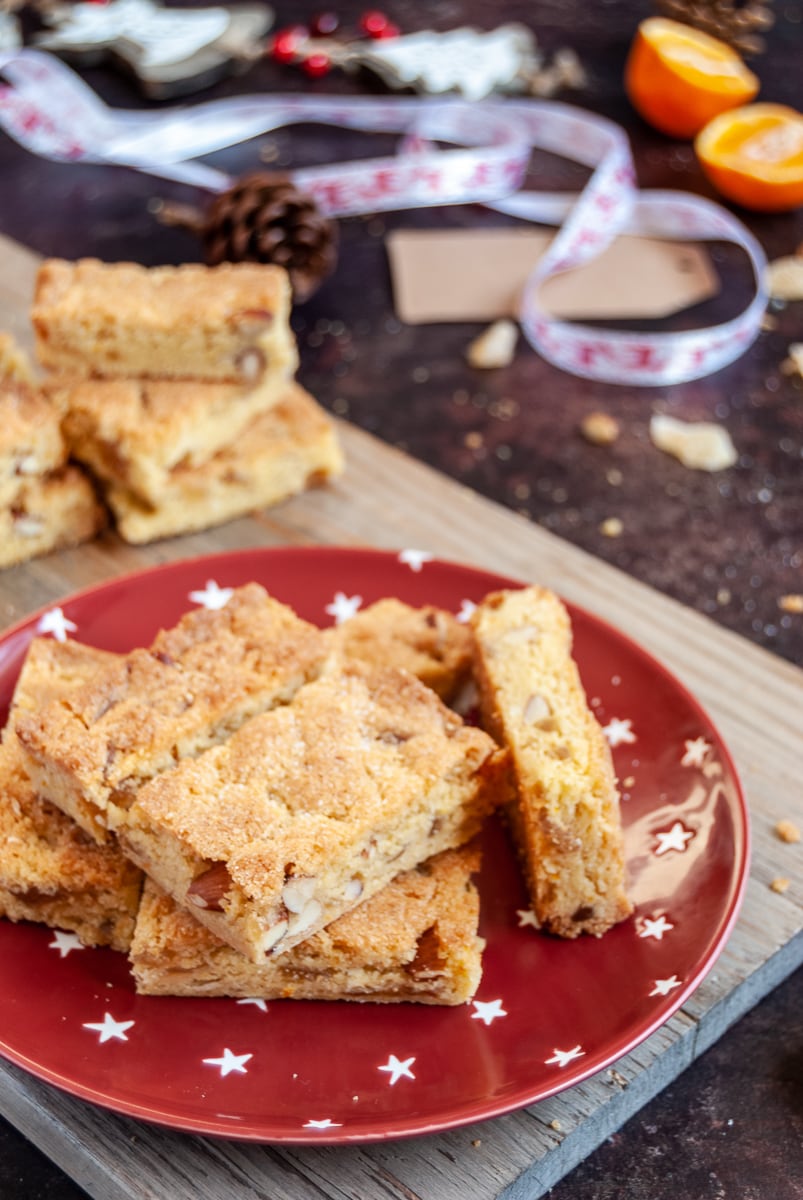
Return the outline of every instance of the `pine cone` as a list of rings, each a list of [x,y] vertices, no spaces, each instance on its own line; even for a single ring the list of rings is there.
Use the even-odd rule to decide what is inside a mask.
[[[198,228],[203,244],[205,261],[212,266],[224,261],[273,263],[284,267],[289,274],[295,300],[299,302],[308,298],[335,267],[337,259],[337,224],[321,215],[313,199],[300,193],[288,179],[266,173],[258,172],[238,180],[232,187],[215,198]]]
[[[774,25],[774,15],[771,9],[772,0],[656,0],[655,6],[660,14],[698,29],[729,44],[742,55],[753,55],[765,50],[765,42],[759,35]]]

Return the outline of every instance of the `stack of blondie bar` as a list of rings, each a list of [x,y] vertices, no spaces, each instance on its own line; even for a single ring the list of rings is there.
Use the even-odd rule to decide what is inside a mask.
[[[287,275],[281,268],[254,264],[226,264],[213,268],[194,265],[148,268],[132,263],[107,264],[89,259],[76,262],[49,259],[39,270],[32,313],[38,360],[48,374],[44,387],[63,416],[62,426],[71,458],[83,464],[98,483],[123,539],[140,543],[208,527],[280,501],[340,472],[343,460],[331,422],[310,395],[293,381],[298,356],[289,323],[291,294]]]
[[[8,830],[0,848],[0,914],[73,928],[86,942],[130,949],[137,989],[150,994],[254,996],[460,1003],[474,994],[482,971],[478,895],[470,879],[479,862],[474,838],[486,816],[509,796],[508,756],[482,731],[464,724],[433,690],[400,664],[412,665],[444,694],[454,694],[470,670],[469,632],[446,612],[385,601],[356,618],[347,638],[341,630],[318,631],[253,583],[237,589],[221,610],[194,609],[148,646],[118,657],[75,644],[33,640],[18,684],[0,761],[0,821]]]
[[[73,929],[85,942],[128,949],[136,986],[144,994],[369,1000],[459,1004],[474,995],[481,975],[476,835],[492,810],[505,806],[531,895],[535,924],[558,936],[599,935],[629,915],[618,798],[608,745],[586,702],[572,654],[569,617],[555,594],[537,586],[490,594],[478,605],[468,625],[432,605],[416,609],[388,597],[325,632],[309,624],[254,583],[234,590],[223,608],[193,610],[148,646],[118,656],[70,643],[33,640],[18,683],[0,758],[0,914]],[[473,682],[478,688],[482,728],[466,724],[451,707]]]
[[[105,524],[105,510],[98,500],[91,482],[79,468],[68,462],[68,449],[61,430],[59,413],[51,401],[36,388],[28,365],[11,338],[0,334],[0,569],[58,548],[77,544],[94,536]]]

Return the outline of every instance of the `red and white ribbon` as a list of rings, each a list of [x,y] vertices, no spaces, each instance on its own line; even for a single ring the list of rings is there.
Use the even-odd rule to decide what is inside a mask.
[[[315,199],[323,213],[334,216],[458,203],[480,203],[522,219],[561,227],[527,282],[519,315],[524,332],[535,349],[554,365],[585,378],[630,385],[671,385],[708,375],[736,359],[756,337],[767,302],[764,252],[750,232],[723,207],[680,191],[638,191],[628,140],[623,130],[607,119],[564,104],[533,100],[502,100],[468,104],[458,99],[251,95],[156,111],[112,110],[58,58],[26,48],[0,56],[0,69],[9,84],[0,87],[0,127],[30,151],[56,161],[123,165],[214,191],[231,186],[231,177],[195,159],[287,124],[313,122],[370,132],[397,132],[404,135],[396,156],[300,169],[289,173],[296,185]],[[672,333],[648,333],[601,330],[552,318],[539,301],[539,290],[545,279],[589,261],[623,233],[671,239],[728,241],[743,248],[753,272],[753,299],[737,317],[716,326]],[[589,166],[592,177],[579,195],[523,191],[522,187],[533,147],[549,151]],[[442,150],[435,142],[457,147]]]

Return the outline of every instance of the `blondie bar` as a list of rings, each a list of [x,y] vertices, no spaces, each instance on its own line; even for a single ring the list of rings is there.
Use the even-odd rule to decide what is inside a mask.
[[[213,932],[256,963],[296,945],[384,887],[395,876],[440,851],[465,843],[476,833],[487,814],[507,797],[507,757],[482,730],[466,726],[427,688],[408,673],[354,663],[341,673],[333,672],[297,692],[292,704],[249,720],[227,742],[145,784],[117,828],[124,851],[180,904],[189,905]]]
[[[195,264],[149,268],[126,262],[107,264],[93,258],[71,262],[52,258],[40,266],[31,315],[40,364],[50,372],[70,376],[144,376],[152,378],[193,378],[255,384],[269,371],[288,377],[297,366],[297,354],[289,323],[291,294],[288,276],[282,268],[270,265],[226,263],[213,268]]]
[[[99,841],[105,841],[112,818],[131,803],[139,787],[149,778],[174,766],[178,759],[197,754],[231,734],[246,719],[274,705],[287,703],[301,686],[319,674],[327,659],[327,644],[321,632],[267,594],[260,585],[250,584],[235,590],[225,606],[215,611],[202,608],[186,613],[174,628],[159,633],[149,649],[137,648],[100,672],[74,693],[17,718],[16,732],[32,760],[31,773],[39,790]]]
[[[456,696],[470,675],[472,661],[472,637],[466,625],[459,622],[453,614],[431,605],[415,608],[395,598],[383,598],[332,629],[330,635],[335,646],[346,658],[407,670],[433,689],[447,704]]]
[[[489,594],[470,619],[476,642],[476,671],[484,726],[511,751],[518,795],[509,808],[513,832],[527,877],[535,916],[545,930],[571,938],[583,932],[600,934],[629,915],[631,908],[625,892],[625,867],[618,793],[609,749],[602,731],[587,704],[577,667],[571,656],[572,639],[570,619],[559,598],[545,588],[531,587]]]
[[[41,392],[24,383],[0,379],[0,507],[10,506],[25,480],[52,473],[65,465],[67,458],[67,449],[61,432],[59,412]]]
[[[481,976],[483,941],[478,935],[479,897],[471,878],[480,863],[475,845],[444,852],[393,879],[381,891],[285,954],[254,964],[229,946],[148,880],[145,885],[130,956],[137,992],[154,995],[215,996],[399,1002],[456,1005],[467,1001],[475,994]]]
[[[77,545],[92,538],[105,526],[107,519],[106,510],[98,501],[91,483],[78,467],[69,465],[49,475],[25,477],[14,495],[5,508],[0,509],[0,567],[5,567],[48,553],[53,550]]]
[[[145,504],[159,505],[174,468],[191,469],[211,458],[225,447],[236,445],[248,425],[277,402],[289,387],[286,378],[269,376],[252,388],[224,382],[205,383],[194,380],[169,380],[125,379],[56,381],[47,386],[64,415],[63,428],[72,456],[90,468],[92,472],[106,483],[128,491]]]
[[[195,467],[179,464],[170,472],[160,492],[156,505],[145,505],[128,491],[115,486],[108,489],[106,497],[117,521],[118,533],[130,543],[141,543],[213,526],[260,508],[277,504],[311,486],[325,482],[342,472],[342,454],[332,421],[301,387],[291,384],[277,405],[251,422],[232,447],[220,451],[210,460]]]
[[[28,760],[12,729],[15,718],[69,693],[114,661],[116,656],[73,642],[62,643],[42,637],[31,642],[14,694],[9,720],[0,745],[0,914],[14,921],[29,920],[76,933],[85,945],[108,945],[117,950],[127,951],[133,934],[142,881],[141,872],[123,856],[117,845],[97,846],[72,820],[38,794],[28,774]]]
[[[34,373],[29,359],[27,355],[18,344],[12,334],[5,332],[0,332],[0,382],[14,382],[30,384],[34,383]]]

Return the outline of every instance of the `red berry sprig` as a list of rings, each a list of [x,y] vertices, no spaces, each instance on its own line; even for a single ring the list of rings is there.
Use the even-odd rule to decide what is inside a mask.
[[[366,10],[359,19],[359,33],[342,41],[332,40],[340,25],[338,14],[328,11],[322,12],[313,18],[308,26],[296,25],[286,27],[276,32],[269,47],[273,60],[283,64],[299,64],[309,78],[319,78],[327,74],[335,63],[338,49],[346,49],[350,41],[365,38],[373,40],[383,40],[400,36],[400,28],[380,10]]]

